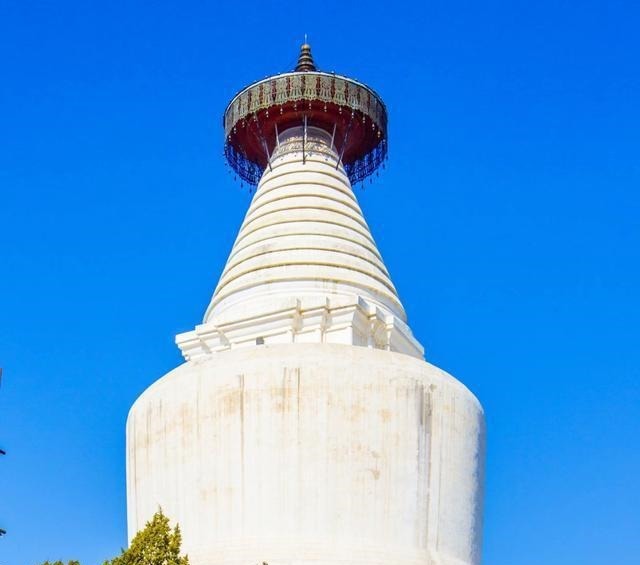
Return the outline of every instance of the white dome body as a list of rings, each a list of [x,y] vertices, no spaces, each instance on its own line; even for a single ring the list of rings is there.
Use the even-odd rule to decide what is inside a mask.
[[[202,324],[176,339],[187,361],[148,388],[133,405],[127,423],[127,486],[129,538],[133,537],[159,507],[182,528],[183,547],[193,565],[347,565],[363,564],[398,565],[472,565],[480,562],[484,451],[484,416],[478,401],[460,382],[423,360],[423,350],[406,324],[405,313],[368,228],[329,134],[322,130],[295,128],[283,132],[260,182]]]

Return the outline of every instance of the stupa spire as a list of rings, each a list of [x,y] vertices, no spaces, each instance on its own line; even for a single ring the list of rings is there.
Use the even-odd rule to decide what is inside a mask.
[[[305,36],[296,70],[254,83],[235,96],[224,113],[227,161],[242,180],[258,187],[202,323],[193,330],[176,337],[185,359],[192,360],[218,351],[264,343],[338,343],[383,349],[422,358],[424,351],[408,328],[405,312],[351,187],[376,171],[386,157],[386,109],[380,97],[369,88],[346,77],[317,71]]]
[[[305,41],[300,48],[300,52],[297,64],[294,70],[297,72],[301,72],[316,71],[317,69],[312,56],[311,51],[311,46],[307,43],[305,35]]]

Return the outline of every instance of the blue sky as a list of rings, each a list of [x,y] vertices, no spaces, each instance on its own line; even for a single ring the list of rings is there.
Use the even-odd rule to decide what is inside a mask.
[[[293,67],[302,35],[308,32],[318,66],[364,80],[383,96],[390,111],[390,162],[378,181],[356,192],[428,360],[453,373],[473,390],[485,406],[488,429],[484,562],[490,565],[635,563],[640,552],[640,385],[640,105],[638,6],[631,2],[592,1],[357,3],[327,1],[306,4],[254,2],[60,2],[5,2],[0,9],[0,265],[0,363],[5,373],[0,395],[0,445],[10,453],[0,461],[0,525],[9,531],[0,541],[1,565],[35,565],[46,558],[81,559],[84,565],[100,563],[126,543],[124,425],[129,406],[145,387],[181,361],[172,337],[199,323],[251,196],[226,171],[222,157],[221,113],[232,94],[250,81]]]

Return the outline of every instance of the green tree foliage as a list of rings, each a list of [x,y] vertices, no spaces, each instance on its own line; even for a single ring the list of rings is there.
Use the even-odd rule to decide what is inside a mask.
[[[181,540],[181,535],[178,525],[172,531],[167,517],[159,510],[146,525],[144,529],[138,532],[131,542],[130,547],[122,551],[121,555],[110,561],[106,561],[103,565],[189,565],[188,556],[180,556]]]
[[[65,565],[64,562],[57,560],[59,561],[51,562],[47,561],[42,564],[43,565]],[[80,565],[79,561],[72,560],[67,563],[67,565]]]

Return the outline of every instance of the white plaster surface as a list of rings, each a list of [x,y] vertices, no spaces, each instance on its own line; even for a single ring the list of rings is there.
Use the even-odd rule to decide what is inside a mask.
[[[276,564],[419,564],[470,564],[479,562],[483,474],[484,422],[480,404],[462,384],[435,367],[408,355],[362,347],[316,344],[265,345],[221,352],[196,361],[185,363],[151,386],[134,404],[127,423],[127,481],[129,536],[139,530],[159,506],[182,527],[185,549],[194,565]]]
[[[260,182],[202,324],[175,338],[187,362],[153,384],[133,405],[127,423],[127,485],[129,537],[142,527],[159,506],[182,528],[184,545],[193,565],[357,565],[476,565],[480,559],[484,440],[484,418],[478,401],[460,382],[423,360],[423,350],[407,326],[405,313],[327,132],[309,128],[302,163],[303,130],[296,128],[285,131]]]

